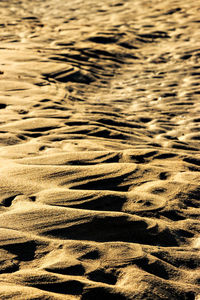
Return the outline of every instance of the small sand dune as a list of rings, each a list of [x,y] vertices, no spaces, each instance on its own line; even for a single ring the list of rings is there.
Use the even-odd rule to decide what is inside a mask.
[[[200,1],[121,0],[86,1],[42,0],[0,1],[1,20],[0,25],[1,55],[0,77],[0,299],[31,300],[37,299],[94,300],[142,300],[163,299],[200,300],[200,205],[200,49],[197,44],[200,39]]]

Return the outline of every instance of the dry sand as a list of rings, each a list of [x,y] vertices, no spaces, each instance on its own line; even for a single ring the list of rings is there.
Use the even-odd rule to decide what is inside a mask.
[[[198,300],[200,296],[200,236],[199,206],[200,194],[200,35],[200,2],[188,0],[140,0],[106,0],[100,1],[82,0],[0,0],[1,19],[0,28],[0,194],[1,211],[0,226],[0,299],[65,299],[69,300],[178,299]]]

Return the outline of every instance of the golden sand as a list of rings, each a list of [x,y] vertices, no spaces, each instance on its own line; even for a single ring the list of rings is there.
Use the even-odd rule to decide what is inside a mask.
[[[0,22],[0,213],[0,299],[30,300],[34,299],[98,300],[165,299],[198,300],[200,296],[200,222],[199,216],[200,186],[200,58],[200,1],[176,0],[122,0],[83,1],[49,0],[0,0],[1,21]]]

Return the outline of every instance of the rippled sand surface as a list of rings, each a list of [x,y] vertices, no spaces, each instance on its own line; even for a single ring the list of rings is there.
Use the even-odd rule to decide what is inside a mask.
[[[185,0],[148,1],[130,0],[75,1],[57,0],[1,0],[0,5],[1,18],[0,23],[0,179],[0,299],[18,299],[114,300],[167,299],[200,300],[200,223],[199,219],[200,179],[200,2]]]

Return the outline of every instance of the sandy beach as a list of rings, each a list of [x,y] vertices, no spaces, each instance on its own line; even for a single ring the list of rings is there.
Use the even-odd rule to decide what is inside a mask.
[[[200,1],[178,0],[121,0],[72,0],[1,0],[0,5],[1,18],[0,25],[0,233],[0,299],[31,300],[37,299],[96,300],[108,299],[113,300],[200,300],[200,97]]]

